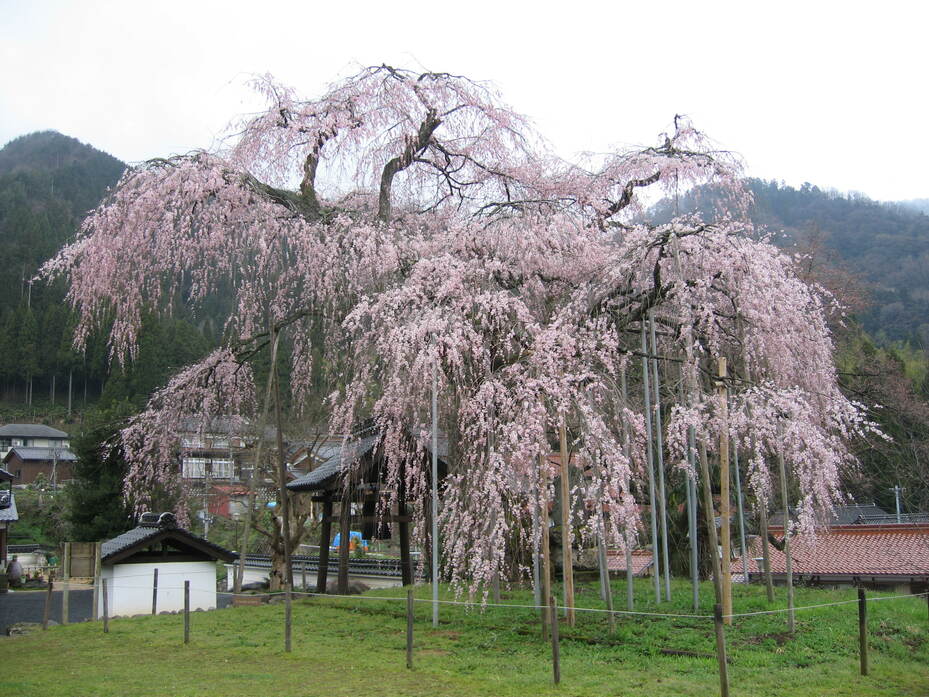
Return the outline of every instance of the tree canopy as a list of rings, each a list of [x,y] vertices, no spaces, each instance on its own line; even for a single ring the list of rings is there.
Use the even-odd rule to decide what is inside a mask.
[[[335,376],[331,428],[347,433],[362,417],[374,417],[390,467],[386,492],[395,497],[401,477],[421,521],[427,476],[421,455],[424,432],[434,374],[442,395],[441,409],[454,454],[440,512],[451,577],[469,583],[489,582],[503,563],[504,538],[516,536],[538,546],[525,512],[551,498],[555,473],[539,460],[550,451],[549,434],[565,422],[582,471],[571,492],[576,523],[621,546],[634,521],[646,454],[638,359],[646,353],[660,360],[668,395],[676,401],[666,430],[676,465],[689,472],[684,434],[690,429],[712,454],[724,430],[750,454],[750,482],[761,499],[770,491],[769,460],[783,454],[802,493],[800,523],[807,528],[836,501],[840,472],[852,462],[847,441],[872,427],[838,389],[826,316],[835,305],[826,291],[801,281],[792,261],[751,225],[739,159],[719,149],[683,116],[654,145],[566,163],[551,154],[527,120],[505,105],[490,86],[446,73],[415,73],[379,65],[334,85],[319,99],[303,100],[268,77],[254,82],[269,103],[266,111],[238,122],[234,137],[220,150],[152,160],[128,171],[110,195],[86,218],[78,239],[44,267],[47,274],[68,276],[79,346],[101,322],[112,322],[110,349],[116,361],[129,361],[138,351],[142,319],[151,308],[169,310],[179,299],[195,306],[221,287],[231,294],[223,347],[178,374],[123,433],[129,469],[126,492],[142,502],[146,487],[178,477],[161,456],[172,446],[178,421],[189,413],[254,415],[258,402],[247,362],[283,332],[291,339],[290,389],[297,406],[307,399],[322,322],[327,367]],[[650,221],[649,204],[705,184],[723,192],[714,211]],[[711,395],[711,362],[718,357],[730,358],[732,402],[725,411]],[[644,335],[649,321],[657,323],[656,351],[645,350]]]

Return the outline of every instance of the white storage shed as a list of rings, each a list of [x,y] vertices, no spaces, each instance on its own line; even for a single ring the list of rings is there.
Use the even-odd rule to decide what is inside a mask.
[[[217,605],[216,576],[216,561],[230,562],[237,558],[235,554],[177,526],[175,515],[168,513],[144,513],[136,528],[103,543],[101,547],[101,579],[106,579],[108,615],[113,616],[126,616],[151,613],[154,599],[157,612],[184,610],[184,581],[190,581],[190,609],[214,609]],[[98,618],[103,616],[102,583],[98,589]],[[157,594],[154,588],[157,568]]]

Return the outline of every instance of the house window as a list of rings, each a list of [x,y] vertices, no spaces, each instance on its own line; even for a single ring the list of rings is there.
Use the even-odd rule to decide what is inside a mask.
[[[233,463],[231,459],[213,459],[211,463],[212,467],[212,476],[218,478],[232,478],[233,474]]]
[[[204,441],[202,438],[191,436],[186,436],[181,439],[182,446],[185,448],[204,448]]]
[[[11,447],[12,443],[11,438],[0,438],[0,449],[8,449]]]
[[[207,458],[188,457],[184,457],[182,461],[182,473],[184,478],[194,479],[205,478]]]

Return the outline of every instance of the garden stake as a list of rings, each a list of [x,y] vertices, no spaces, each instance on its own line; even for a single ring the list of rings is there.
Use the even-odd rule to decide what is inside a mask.
[[[155,568],[153,574],[153,584],[152,605],[152,609],[151,614],[156,616],[157,612],[158,574],[158,570],[159,569]]]
[[[51,579],[49,579],[47,592],[45,602],[43,615],[42,630],[47,630],[49,618],[51,602],[53,590],[53,583]]]
[[[868,653],[867,630],[867,604],[865,592],[863,588],[858,588],[859,639],[860,657],[860,669],[861,675],[868,676]]]
[[[291,652],[292,646],[292,583],[288,580],[285,584],[285,615],[284,619],[285,643],[285,652]],[[348,538],[340,538],[344,540]]]
[[[714,604],[714,620],[716,639],[717,656],[719,665],[720,685],[720,691],[721,697],[728,697],[729,692],[725,638],[721,603]]]
[[[554,684],[558,685],[560,682],[560,659],[559,632],[557,612],[554,596],[549,596],[550,613],[551,623],[552,656],[553,664],[553,674]]]
[[[190,624],[190,581],[185,579],[184,584],[184,645],[189,644]]]
[[[108,633],[109,629],[108,618],[108,609],[107,586],[106,578],[102,579],[101,578],[102,594],[103,622],[103,629],[104,633]]]
[[[413,590],[407,590],[407,607],[406,646],[406,664],[408,669],[412,669],[413,665],[413,621],[414,617],[413,610]]]

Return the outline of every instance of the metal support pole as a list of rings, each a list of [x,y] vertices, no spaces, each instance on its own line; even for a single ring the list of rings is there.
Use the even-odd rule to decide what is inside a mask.
[[[657,346],[654,316],[651,310],[649,316],[652,359],[652,367],[655,414],[655,434],[656,458],[658,474],[658,497],[662,547],[662,563],[664,572],[666,601],[671,601],[671,576],[669,556],[667,502],[665,484],[663,453],[663,429],[661,412],[660,389],[657,355]]]
[[[652,430],[651,403],[649,383],[648,347],[645,322],[643,320],[641,332],[641,341],[643,357],[643,386],[646,432],[649,498],[652,546],[654,587],[656,602],[661,603],[661,582],[660,557],[658,539],[658,528],[656,502],[654,460],[652,445]]]
[[[743,499],[740,475],[740,467],[738,451],[738,444],[736,443],[733,449],[733,462],[735,477],[735,483],[737,494],[737,505],[739,521],[740,535],[740,544],[743,572],[743,582],[747,584],[749,581],[745,526]]]

